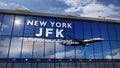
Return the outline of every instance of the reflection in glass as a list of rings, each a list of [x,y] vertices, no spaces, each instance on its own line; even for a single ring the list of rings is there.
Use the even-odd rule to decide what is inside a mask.
[[[91,44],[85,48],[85,59],[94,59],[95,57],[93,47],[95,45]]]
[[[74,30],[75,34],[75,38],[77,38],[81,40],[83,40],[83,27],[82,29],[83,25],[82,21],[75,21],[75,26]]]
[[[22,41],[22,36],[21,38],[19,37],[12,37],[11,44],[10,45],[9,58],[20,58],[21,47]]]
[[[42,42],[35,42],[34,45],[34,49],[33,58],[43,58],[44,50],[44,43]]]
[[[95,65],[95,63],[89,63],[89,68],[97,68]]]
[[[120,24],[115,24],[115,28],[117,40],[119,40],[120,42]]]
[[[14,24],[13,31],[13,36],[22,36],[23,35],[24,23],[24,16],[15,16]]]
[[[102,43],[104,56],[102,56],[106,59],[111,59],[111,53],[109,41],[103,41]]]
[[[22,68],[22,63],[14,63],[13,68]],[[24,64],[24,63],[23,62],[23,64]]]
[[[4,15],[2,26],[2,28],[0,34],[1,35],[11,35],[13,25],[14,15]]]
[[[38,68],[47,68],[47,63],[38,63]],[[48,68],[53,68],[49,66]]]
[[[58,59],[62,58],[65,58],[65,45],[64,44],[56,43],[55,44],[55,58],[57,59],[60,58]]]
[[[14,63],[7,63],[7,68],[12,68],[12,64]]]
[[[55,43],[54,42],[48,43],[50,42],[46,42],[45,45],[45,58],[54,58],[55,57],[55,53],[54,55],[55,52],[55,48],[54,50]]]
[[[0,36],[0,58],[7,58],[8,54],[9,46],[10,41],[10,37],[8,36],[9,37],[5,36]]]
[[[117,40],[116,37],[115,31],[114,24],[110,24],[112,23],[108,24],[107,23],[108,32],[109,40]]]
[[[23,42],[22,50],[22,54],[21,58],[32,58],[33,45],[33,42],[31,41],[32,42],[26,41]]]
[[[21,68],[31,68],[31,63],[23,63],[23,67]]]
[[[84,35],[83,34],[84,38],[84,39],[88,39],[92,38],[91,31],[91,22],[87,21],[88,22],[84,21],[83,23],[83,27],[84,33],[83,31]]]
[[[119,51],[120,51],[118,47],[119,47],[118,43],[115,41],[110,41],[111,49],[112,54],[111,58],[114,59],[120,59],[120,55]]]
[[[6,67],[6,63],[0,63],[0,68],[5,68]]]
[[[94,52],[95,58],[93,59],[104,59],[103,56],[103,54],[101,42],[95,42],[97,43],[93,43],[94,47]]]
[[[34,35],[34,30],[35,32],[34,25],[27,25],[27,21],[30,20],[35,20],[35,17],[31,16],[27,16],[25,21],[25,25],[24,36],[26,37],[30,36],[33,37]]]
[[[100,25],[99,23],[100,28],[101,38],[104,38],[104,40],[108,40],[108,31],[106,25],[107,27],[106,23],[100,22]]]
[[[76,47],[72,46],[68,46],[67,48],[66,46],[66,58],[70,58],[74,59],[75,57],[75,49],[74,48]]]
[[[76,59],[85,59],[85,48],[80,46],[76,46],[76,51],[75,49],[76,53],[75,52],[76,55]]]

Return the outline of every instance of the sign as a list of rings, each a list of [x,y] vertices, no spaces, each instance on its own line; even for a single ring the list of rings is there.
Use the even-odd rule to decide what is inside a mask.
[[[64,38],[63,31],[64,33],[64,29],[68,29],[66,28],[71,29],[72,29],[72,23],[58,22],[50,21],[52,22],[45,21],[31,20],[27,20],[27,25],[30,26],[40,26],[39,31],[39,32],[35,34],[35,36],[40,37],[43,35],[43,30],[44,32],[43,28],[47,28],[45,30],[45,35],[43,36],[47,37],[51,36],[49,35],[55,34],[55,37],[58,38]],[[51,26],[49,28],[45,25],[49,24]],[[56,29],[53,29],[53,27],[56,27]],[[54,32],[55,32],[55,33],[54,34]]]

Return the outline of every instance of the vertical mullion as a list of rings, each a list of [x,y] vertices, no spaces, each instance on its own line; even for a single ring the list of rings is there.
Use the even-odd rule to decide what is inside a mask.
[[[112,67],[114,68],[113,60],[112,51],[111,45],[110,40],[111,42],[110,38],[109,31],[108,23],[106,23],[107,30],[108,38],[109,45],[110,49],[110,53],[112,58]]]
[[[13,20],[12,24],[12,28],[10,37],[10,41],[8,51],[7,60],[9,58],[10,48],[11,47],[12,35],[14,26],[15,18],[16,15],[15,14]],[[6,68],[8,67],[7,64],[8,66],[8,61],[6,64]],[[12,63],[12,65],[13,65],[13,64]]]
[[[118,36],[116,29],[116,24],[113,25],[116,36],[114,37],[116,37],[117,46],[118,48],[119,49],[120,45],[119,47],[119,40],[117,38],[118,37],[117,34]],[[120,54],[119,50],[118,51],[119,55],[120,58]]]
[[[33,42],[32,53],[32,58],[33,60],[34,52],[35,40]],[[36,26],[34,26],[34,33],[33,38],[35,39],[36,38],[35,35]],[[31,64],[31,68],[32,68],[32,65],[33,61]],[[36,16],[35,19],[36,21]]]
[[[24,35],[25,27],[26,15],[24,19],[24,24],[22,37],[21,47],[20,56],[20,60],[22,56],[22,52],[23,44],[24,40],[23,42],[24,38]],[[23,62],[21,67],[23,68]]]
[[[90,22],[90,23],[91,35],[93,39],[93,25],[92,27],[93,22]],[[95,46],[94,48],[95,44],[92,44],[93,52],[94,60],[95,58]],[[95,64],[95,68],[96,68],[96,63],[93,64]],[[98,26],[98,23],[97,24]]]
[[[101,38],[102,36],[101,30],[100,27],[101,29],[100,24],[101,24],[103,23],[99,22],[98,23],[98,27],[100,35]],[[101,41],[100,45],[101,43],[102,53],[102,59],[104,59],[104,56],[103,45]],[[105,62],[103,61],[104,68],[105,68]]]

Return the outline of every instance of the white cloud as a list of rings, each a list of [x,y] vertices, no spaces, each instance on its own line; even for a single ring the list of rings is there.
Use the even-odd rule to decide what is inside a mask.
[[[114,49],[116,50],[112,50],[112,55],[113,53],[115,54],[111,56],[111,55],[106,55],[106,58],[109,59],[120,59],[120,49]]]
[[[15,3],[10,2],[12,3],[8,3],[0,1],[0,9],[21,9],[30,10],[28,8],[23,5]]]
[[[22,38],[14,37],[13,37],[11,41],[10,54],[11,57],[14,57],[20,54],[21,48]],[[1,54],[5,55],[8,54],[8,51],[10,39],[7,38],[1,41],[0,42],[0,46],[1,44],[0,49]],[[22,50],[23,54],[32,54],[32,49],[33,51],[32,47],[33,49],[33,42],[24,42],[23,45],[23,49]],[[35,47],[34,52],[35,54],[39,54],[44,55],[42,53],[44,50],[43,51],[44,47],[44,43],[39,42],[35,42],[34,47]],[[53,50],[54,46],[54,43],[45,43],[45,53],[48,54],[50,54],[48,53],[54,50],[54,48]],[[65,47],[59,43],[56,43],[55,46],[58,52],[59,51],[60,51],[64,49],[63,47]]]
[[[74,15],[75,14],[86,17],[95,17],[96,18],[97,17],[98,19],[98,16],[106,17],[109,16],[113,19],[120,19],[120,10],[119,12],[120,8],[119,6],[116,6],[113,4],[104,5],[104,4],[97,2],[97,0],[58,0],[64,2],[65,4],[69,6],[69,7],[64,10],[65,13],[69,14],[73,14]]]
[[[51,54],[50,52],[54,52],[54,45],[57,50],[57,53],[55,55],[57,58],[64,58],[65,56],[65,54],[64,49],[65,49],[64,45],[63,45],[59,43],[54,44],[56,43],[45,43],[45,50],[46,56],[51,57],[49,58],[53,58],[54,57],[54,54],[53,53]],[[22,39],[23,38],[13,37],[11,41],[10,53],[10,57],[15,57],[19,55],[21,51],[21,47]],[[8,54],[8,51],[10,39],[7,38],[5,39],[1,41],[0,42],[0,46],[1,44],[0,50],[1,54],[6,55]],[[32,54],[33,42],[32,41],[30,42],[24,42],[23,45],[22,51],[24,55],[28,55]],[[34,48],[34,54],[36,54],[43,55],[44,47],[44,43],[40,42],[35,42],[34,46],[35,50]],[[73,50],[66,51],[67,57],[75,57],[75,50],[71,49]],[[80,57],[83,56],[83,51],[82,51],[78,49],[76,51],[76,57]]]
[[[67,56],[66,54],[66,56],[69,57],[75,57],[75,50],[69,50],[71,51],[66,51]],[[57,58],[64,58],[65,56],[65,52],[57,52],[55,55]],[[78,48],[76,51],[76,57],[80,57],[83,56],[83,51],[79,50]],[[51,56],[49,57],[54,57],[54,55],[49,55]]]
[[[0,31],[1,31],[6,28],[8,28],[8,25],[2,24],[0,21]]]

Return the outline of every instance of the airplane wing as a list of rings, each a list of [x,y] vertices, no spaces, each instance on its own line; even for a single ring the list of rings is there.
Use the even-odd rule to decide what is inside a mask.
[[[99,42],[105,40],[102,38],[94,38],[86,40],[82,41],[85,43],[90,43]]]
[[[68,43],[64,43],[64,45],[69,46],[75,46],[79,45],[79,42],[66,42]]]
[[[70,36],[68,36],[76,42],[82,43],[84,42],[76,38],[74,38]]]

